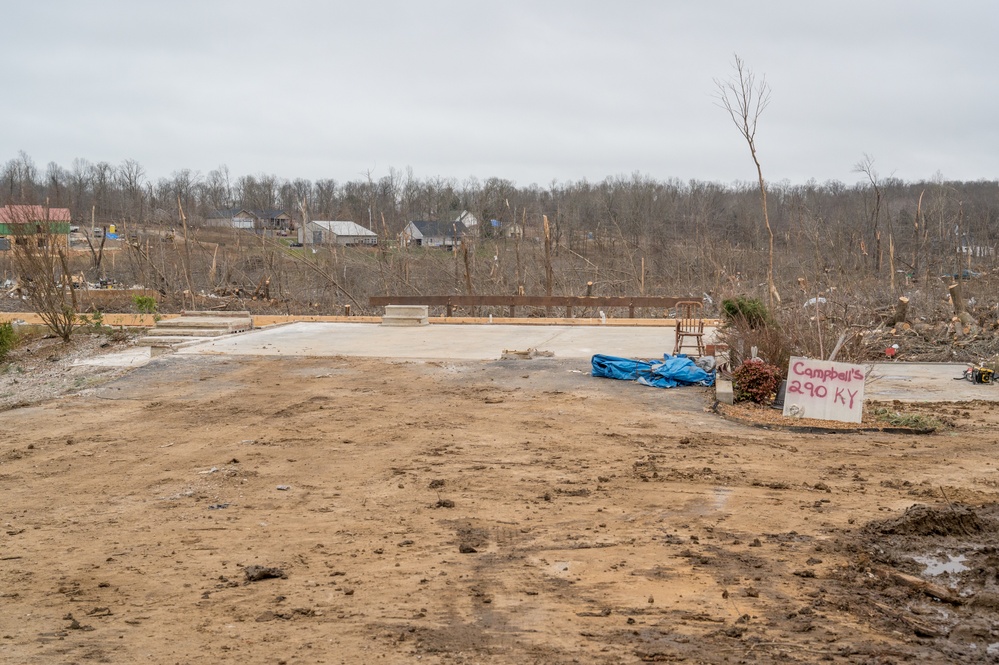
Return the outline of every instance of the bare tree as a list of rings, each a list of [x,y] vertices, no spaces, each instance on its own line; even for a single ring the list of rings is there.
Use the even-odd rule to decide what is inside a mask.
[[[13,240],[12,248],[13,262],[22,290],[28,297],[30,305],[50,330],[65,342],[69,342],[76,324],[76,295],[72,285],[68,256],[69,218],[50,213],[48,206],[26,205],[12,205],[0,210],[0,216]]]
[[[727,111],[731,119],[748,145],[752,158],[757,170],[764,224],[768,234],[769,248],[769,261],[767,277],[769,303],[772,309],[775,299],[779,304],[780,298],[774,282],[774,234],[769,221],[766,186],[757,152],[755,140],[758,119],[769,104],[771,90],[764,77],[757,82],[755,73],[747,68],[743,60],[736,54],[733,65],[736,75],[725,81],[714,80],[718,91],[719,105]]]
[[[875,159],[865,153],[862,160],[855,165],[853,170],[864,175],[872,187],[875,198],[873,208],[870,212],[870,222],[874,233],[875,243],[875,259],[876,273],[880,275],[883,265],[883,254],[881,242],[880,217],[884,201],[883,182],[873,167]],[[890,214],[888,220],[889,266],[891,292],[895,293],[895,248],[893,231]]]
[[[134,159],[124,159],[116,172],[119,195],[122,199],[121,219],[131,224],[140,221],[144,214],[144,193],[145,171],[141,165]]]

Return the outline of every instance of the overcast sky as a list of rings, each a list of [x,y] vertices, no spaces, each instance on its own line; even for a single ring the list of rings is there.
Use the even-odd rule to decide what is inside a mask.
[[[202,1],[38,1],[5,3],[1,53],[5,85],[0,100],[0,161],[26,151],[42,170],[52,160],[68,168],[74,158],[119,163],[128,157],[139,161],[153,180],[185,167],[205,173],[225,163],[234,175],[272,173],[288,178],[352,180],[411,167],[416,178],[505,178],[524,185],[631,175],[729,182],[754,180],[755,172],[747,147],[718,102],[715,81],[731,78],[734,53],[772,87],[772,101],[760,120],[756,143],[767,180],[859,182],[853,167],[867,153],[880,174],[904,179],[999,180],[999,1],[839,0],[835,2],[723,0],[507,0]]]

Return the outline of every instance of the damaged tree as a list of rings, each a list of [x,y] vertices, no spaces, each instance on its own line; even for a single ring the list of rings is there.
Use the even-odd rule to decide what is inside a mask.
[[[781,299],[776,287],[774,277],[774,234],[769,220],[766,185],[757,153],[755,138],[758,119],[770,102],[770,88],[763,77],[757,85],[755,74],[745,66],[744,62],[737,54],[734,58],[735,77],[724,82],[716,80],[719,103],[727,112],[747,144],[757,171],[764,225],[768,235],[768,245],[769,259],[767,279],[769,306],[773,309],[775,302],[779,303]]]
[[[967,310],[960,279],[947,287],[951,298],[955,316],[954,315],[955,328],[963,328],[972,325],[973,319]]]

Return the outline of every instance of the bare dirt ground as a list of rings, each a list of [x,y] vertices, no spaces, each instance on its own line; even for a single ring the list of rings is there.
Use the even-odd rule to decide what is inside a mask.
[[[495,663],[996,662],[999,658],[999,475],[996,471],[999,405],[936,406],[953,424],[933,434],[799,434],[753,428],[717,416],[704,389],[660,390],[588,376],[586,364],[547,360],[470,363],[410,363],[342,358],[288,360],[209,357],[167,357],[95,387],[98,377],[76,394],[0,412],[0,661],[7,663]]]

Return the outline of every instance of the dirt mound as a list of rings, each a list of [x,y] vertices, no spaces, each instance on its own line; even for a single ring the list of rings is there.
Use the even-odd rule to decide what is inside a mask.
[[[896,518],[869,524],[865,530],[872,535],[888,535],[930,537],[968,537],[999,532],[999,503],[976,507],[957,505],[936,508],[926,505],[916,504],[907,509],[904,514]]]
[[[964,662],[998,662],[999,644],[995,630],[999,625],[999,580],[995,573],[999,559],[999,503],[976,506],[965,504],[913,505],[898,517],[868,523],[859,533],[855,548],[856,558],[853,566],[842,571],[840,578],[855,616],[883,630],[893,630],[921,639],[921,644],[948,660]]]

